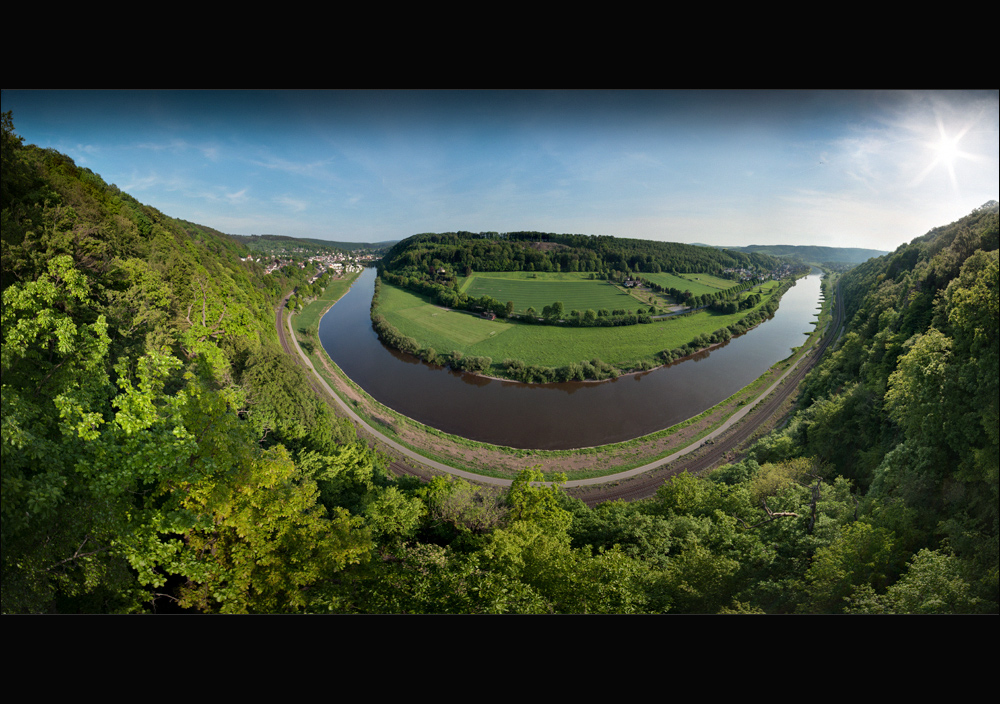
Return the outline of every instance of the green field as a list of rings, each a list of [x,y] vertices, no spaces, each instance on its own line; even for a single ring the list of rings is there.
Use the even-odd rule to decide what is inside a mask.
[[[705,311],[646,324],[609,328],[581,328],[522,324],[500,320],[490,321],[471,313],[441,308],[427,298],[382,282],[378,312],[403,335],[412,337],[424,348],[430,347],[445,355],[456,350],[466,355],[487,356],[498,366],[508,359],[519,359],[528,364],[559,367],[596,358],[624,369],[637,367],[643,360],[652,361],[662,351],[683,346],[704,333],[710,333],[733,324],[750,311],[727,315]],[[765,286],[765,291],[773,290],[774,286]]]
[[[607,281],[585,279],[586,274],[555,274],[566,278],[560,279],[550,278],[540,274],[538,278],[526,278],[532,275],[519,271],[516,276],[503,276],[492,274],[475,274],[461,283],[461,290],[471,296],[478,297],[488,295],[502,302],[513,301],[515,312],[524,312],[530,307],[540,312],[544,307],[560,301],[564,304],[564,310],[568,313],[573,310],[626,309],[632,312],[644,304]]]
[[[360,274],[356,272],[343,277],[331,279],[322,295],[308,304],[296,317],[296,328],[305,333],[311,329],[317,330],[321,317],[332,304],[344,295],[354,281]]]
[[[582,272],[536,272],[514,271],[512,272],[485,272],[475,273],[469,277],[459,277],[460,289],[464,292],[468,283],[478,277],[507,280],[554,281],[564,281],[575,282],[593,280],[593,274]]]
[[[739,282],[732,280],[713,276],[709,274],[697,273],[691,273],[689,274],[680,274],[680,277],[692,282],[706,285],[720,290],[724,290],[738,284]]]
[[[685,274],[678,276],[668,273],[641,273],[640,277],[666,288],[675,288],[681,291],[690,290],[692,294],[698,296],[708,293],[716,293],[720,290],[724,290],[736,285],[739,282],[719,278],[706,274]]]
[[[430,340],[430,346],[441,352],[449,352],[454,349],[467,350],[491,338],[513,330],[513,326],[487,320],[477,315],[459,311],[450,311],[428,303],[424,298],[400,289],[383,286],[382,301],[379,309],[399,331],[419,331],[419,336],[403,332],[420,340]],[[397,297],[395,293],[413,296],[413,300]],[[388,312],[394,308],[394,316]]]

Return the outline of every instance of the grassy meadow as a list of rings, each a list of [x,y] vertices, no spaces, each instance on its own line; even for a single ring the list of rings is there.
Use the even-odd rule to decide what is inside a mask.
[[[322,316],[330,306],[345,294],[360,273],[354,272],[343,277],[331,279],[321,296],[308,303],[295,319],[296,328],[302,333],[311,334],[318,330],[319,322]]]
[[[439,353],[450,353],[456,350],[468,355],[491,357],[497,367],[507,359],[519,359],[528,364],[559,367],[596,358],[624,369],[637,367],[643,360],[652,361],[662,351],[683,346],[704,333],[711,333],[736,322],[751,311],[728,315],[704,311],[645,324],[608,328],[602,327],[582,328],[524,324],[502,320],[490,321],[469,312],[444,309],[423,296],[383,283],[378,310],[402,335],[412,337],[424,348],[432,347]],[[549,299],[543,306],[562,299],[568,312],[571,308],[564,297]],[[771,281],[764,289],[768,294],[778,285]],[[530,285],[561,284],[542,281]],[[640,304],[636,301],[628,306],[633,309]]]
[[[739,282],[715,277],[708,274],[684,274],[679,276],[668,273],[642,273],[638,275],[665,288],[675,288],[681,291],[690,290],[692,294],[700,296],[706,293],[713,293],[730,288]]]
[[[545,307],[559,301],[563,302],[566,314],[573,310],[626,309],[633,312],[644,304],[607,281],[601,280],[588,280],[588,274],[563,273],[553,274],[538,273],[536,278],[529,278],[535,273],[521,272],[501,272],[503,273],[474,274],[460,283],[460,291],[475,297],[490,296],[502,302],[513,301],[515,312],[524,312],[530,307],[539,312]]]

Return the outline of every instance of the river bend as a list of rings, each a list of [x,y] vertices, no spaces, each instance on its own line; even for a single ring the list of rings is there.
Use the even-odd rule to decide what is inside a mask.
[[[382,345],[371,325],[370,310],[376,270],[366,268],[347,294],[329,310],[320,323],[320,340],[329,355],[348,376],[379,401],[402,414],[446,432],[481,441],[518,448],[564,449],[594,446],[631,439],[663,429],[703,412],[746,386],[804,342],[816,320],[821,302],[820,272],[816,269],[786,292],[774,317],[717,349],[673,365],[604,382],[578,382],[538,385],[488,379],[437,367]]]

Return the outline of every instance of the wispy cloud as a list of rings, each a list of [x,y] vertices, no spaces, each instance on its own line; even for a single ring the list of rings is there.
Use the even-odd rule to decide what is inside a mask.
[[[157,175],[152,173],[144,176],[138,176],[133,174],[130,180],[123,184],[121,188],[127,192],[139,191],[143,191],[166,185],[164,180]]]
[[[5,91],[4,98],[22,118],[27,140],[64,151],[84,165],[166,212],[234,232],[340,232],[382,240],[423,231],[532,229],[736,244],[745,236],[760,244],[828,241],[889,249],[998,196],[998,101],[996,91],[882,91],[815,93],[698,92],[336,93],[265,95],[203,92],[156,94],[156,105],[144,112],[140,93],[127,109],[104,94]],[[266,127],[282,123],[281,133]]]
[[[308,207],[308,202],[300,199],[296,199],[289,196],[281,196],[272,199],[272,201],[293,212],[304,212]]]
[[[223,193],[223,197],[231,203],[241,203],[246,202],[247,198],[246,199],[247,188],[246,188],[234,193]]]
[[[79,165],[87,165],[93,162],[91,160],[97,158],[104,152],[100,146],[93,144],[81,144],[79,143],[74,146],[65,149],[66,153],[70,155]]]
[[[311,178],[329,176],[328,167],[335,161],[333,158],[307,162],[298,162],[281,158],[272,157],[265,159],[251,159],[249,163],[269,169]]]
[[[218,145],[213,143],[201,144],[178,138],[166,141],[146,141],[135,144],[135,148],[160,153],[168,153],[176,155],[182,155],[188,152],[197,152],[203,157],[213,162],[218,162],[222,155],[222,151]]]
[[[191,147],[185,140],[179,139],[174,139],[164,142],[155,142],[149,141],[137,143],[135,146],[140,149],[150,150],[155,152],[164,151],[170,151],[176,153],[185,151]]]

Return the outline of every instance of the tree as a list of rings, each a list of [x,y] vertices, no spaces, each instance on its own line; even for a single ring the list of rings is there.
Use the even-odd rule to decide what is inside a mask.
[[[101,396],[107,384],[107,377],[102,368],[109,343],[106,318],[102,315],[94,316],[86,309],[90,294],[90,286],[85,276],[75,268],[69,256],[59,256],[49,263],[48,272],[35,281],[22,286],[14,285],[3,292],[3,348],[2,357],[4,388],[29,390],[34,397],[52,399],[57,406],[85,396]],[[89,317],[93,322],[84,322]]]
[[[242,382],[248,393],[247,416],[257,431],[259,440],[270,445],[279,441],[287,443],[303,440],[317,423],[320,405],[310,387],[301,366],[297,365],[286,355],[274,348],[263,348],[248,358],[242,378]]]
[[[511,520],[538,522],[565,531],[571,520],[569,513],[560,506],[559,495],[560,489],[556,486],[533,486],[532,482],[542,482],[545,478],[540,470],[525,469],[517,475],[507,493],[506,500],[509,507]],[[555,481],[559,484],[565,481],[565,476],[561,476]]]
[[[543,308],[542,315],[546,320],[553,321],[557,321],[563,317],[564,311],[564,304],[561,302],[556,302]]]
[[[434,544],[408,544],[401,548],[392,560],[382,565],[378,571],[351,585],[357,610],[370,613],[491,614],[526,613],[550,613],[552,607],[535,589],[515,578],[487,567],[481,553],[466,554]]]
[[[437,476],[416,492],[427,506],[430,526],[437,536],[450,538],[460,532],[469,531],[479,534],[487,533],[505,522],[510,510],[495,488],[484,486],[475,486],[461,478]]]
[[[114,520],[100,506],[104,499],[79,482],[74,468],[87,442],[97,437],[103,424],[109,384],[105,359],[110,342],[105,318],[87,310],[91,288],[85,275],[74,267],[69,256],[59,256],[49,262],[48,271],[33,282],[12,285],[3,292],[2,325],[2,435],[2,517],[4,610],[48,610],[56,593],[79,594],[95,590],[110,568],[108,542]],[[17,584],[23,585],[27,592],[18,593]]]
[[[123,373],[114,424],[94,442],[77,468],[81,475],[121,501],[139,494],[142,503],[131,508],[131,525],[119,535],[119,549],[135,571],[140,585],[159,589],[169,574],[187,579],[180,596],[181,606],[230,613],[323,610],[334,607],[332,592],[334,574],[366,557],[371,542],[359,519],[339,508],[327,519],[316,481],[295,464],[282,445],[261,451],[251,424],[241,421],[233,409],[239,406],[234,389],[217,392],[189,373],[187,385],[171,396],[164,394],[163,382],[168,371],[180,363],[169,357],[152,355],[139,362],[137,385]]]
[[[367,558],[372,543],[361,519],[340,508],[328,519],[324,508],[317,503],[318,491],[315,482],[300,475],[284,448],[277,447],[251,460],[242,479],[219,501],[199,492],[183,503],[188,510],[212,512],[212,524],[186,531],[183,548],[167,563],[166,568],[189,579],[182,593],[180,605],[228,613],[269,613],[339,609],[334,580],[342,570]]]
[[[906,573],[881,596],[869,585],[862,585],[850,599],[847,613],[940,614],[986,613],[988,605],[981,599],[975,596],[971,585],[963,578],[960,560],[948,552],[921,549],[911,560]]]
[[[846,607],[847,600],[859,586],[868,585],[877,592],[883,591],[898,575],[902,566],[902,557],[891,532],[864,522],[857,522],[844,527],[837,538],[830,546],[817,550],[806,576],[809,602],[803,605],[808,612],[839,613]]]

